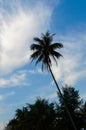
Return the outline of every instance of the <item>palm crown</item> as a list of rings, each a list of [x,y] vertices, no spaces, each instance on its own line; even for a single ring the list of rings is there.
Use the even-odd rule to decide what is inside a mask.
[[[57,64],[57,59],[62,56],[59,52],[56,51],[57,48],[59,48],[59,49],[63,47],[64,46],[60,43],[52,43],[53,41],[53,36],[56,34],[52,34],[52,35],[48,32],[44,33],[46,34],[42,34],[41,38],[36,37],[35,36],[34,41],[38,43],[36,44],[32,44],[30,48],[34,51],[32,55],[31,54],[31,58],[32,62],[34,60],[36,60],[36,64],[39,64],[37,63],[42,62],[42,71],[44,67],[48,69],[50,65],[51,66],[52,65],[51,60],[51,56],[55,61]]]

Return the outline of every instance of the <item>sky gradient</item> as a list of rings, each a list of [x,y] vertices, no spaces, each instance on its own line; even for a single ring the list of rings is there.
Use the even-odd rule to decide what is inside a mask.
[[[75,89],[79,90],[80,96],[86,101],[86,1],[76,0],[50,0],[48,3],[48,0],[20,0],[0,0],[0,130],[2,130],[5,123],[12,119],[14,115],[17,108],[21,108],[23,106],[27,103],[33,103],[37,97],[41,96],[40,97],[48,99],[51,101],[57,101],[56,89],[50,74],[46,71],[42,72],[41,69],[41,65],[36,66],[30,62],[30,56],[32,52],[30,50],[30,46],[33,42],[33,37],[40,37],[41,33],[45,33],[49,29],[51,33],[55,33],[54,42],[60,42],[64,44],[64,48],[58,51],[64,56],[58,60],[58,66],[52,61],[52,69],[60,87],[64,86],[66,84],[73,86]]]

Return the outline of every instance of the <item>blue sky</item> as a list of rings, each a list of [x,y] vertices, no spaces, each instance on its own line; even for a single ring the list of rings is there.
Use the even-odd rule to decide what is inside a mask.
[[[48,0],[20,0],[0,0],[0,130],[2,130],[4,124],[10,120],[14,116],[16,108],[20,108],[27,103],[33,103],[37,97],[41,96],[40,97],[48,99],[51,101],[57,101],[56,89],[54,84],[50,75],[47,71],[41,72],[41,65],[36,66],[30,63],[30,54],[31,56],[30,46],[33,42],[33,37],[38,36],[39,38],[41,33],[45,33],[48,29],[52,33],[56,33],[55,38],[54,36],[54,41],[62,42],[65,47],[59,51],[65,56],[58,61],[58,67],[52,60],[52,69],[55,76],[61,88],[65,84],[72,85],[75,89],[79,90],[80,96],[86,101],[86,35],[86,1],[76,0],[50,0],[48,3]]]

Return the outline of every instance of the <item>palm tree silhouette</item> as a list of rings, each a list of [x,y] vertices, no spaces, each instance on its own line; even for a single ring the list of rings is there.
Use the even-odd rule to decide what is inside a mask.
[[[42,70],[44,70],[44,68],[48,70],[48,72],[49,70],[55,83],[59,93],[62,99],[64,100],[63,96],[61,91],[54,76],[51,68],[52,64],[51,59],[53,58],[57,65],[57,59],[58,59],[63,56],[58,52],[55,50],[58,49],[63,48],[63,44],[59,43],[52,43],[53,41],[53,36],[56,34],[50,34],[48,30],[45,34],[42,34],[41,38],[36,37],[33,39],[36,43],[37,44],[32,44],[30,47],[31,50],[33,50],[33,53],[30,58],[31,58],[31,61],[35,61],[33,60],[37,61],[35,62],[36,66],[40,61],[42,64]],[[65,102],[66,101],[64,101],[65,107],[66,109],[72,124],[75,130],[77,130],[75,125],[73,121],[69,111]]]

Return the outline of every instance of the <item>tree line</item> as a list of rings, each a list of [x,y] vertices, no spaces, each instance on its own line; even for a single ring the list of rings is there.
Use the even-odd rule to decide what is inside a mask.
[[[58,103],[54,102],[49,102],[49,101],[45,99],[37,98],[34,104],[28,104],[21,109],[17,109],[15,113],[15,115],[13,119],[11,119],[7,125],[4,130],[73,130],[73,127],[68,116],[67,112],[65,108],[64,102],[59,94],[58,99],[59,99]],[[67,86],[62,87],[62,94],[66,103],[67,106],[70,112],[74,122],[77,128],[77,130],[81,130],[81,128],[86,128],[86,102],[82,101],[84,100],[80,98],[80,96],[79,91],[72,87],[65,85]]]

